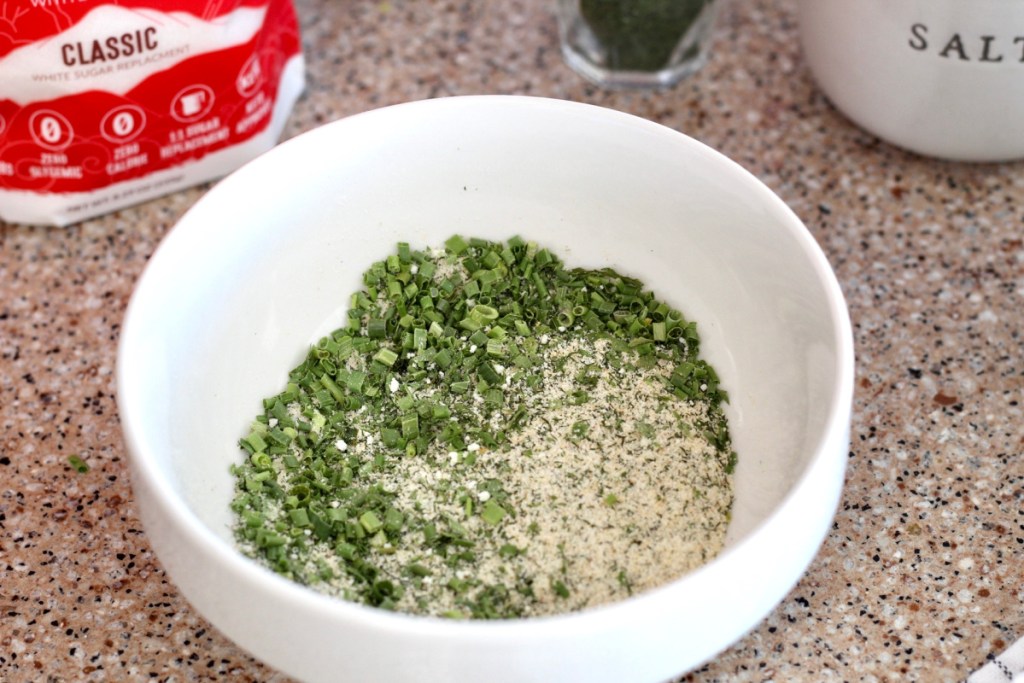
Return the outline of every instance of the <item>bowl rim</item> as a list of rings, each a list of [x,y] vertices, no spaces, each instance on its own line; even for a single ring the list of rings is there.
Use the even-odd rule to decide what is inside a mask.
[[[829,441],[849,436],[855,364],[852,328],[843,293],[824,252],[796,213],[758,178],[734,160],[686,134],[640,116],[589,103],[525,95],[466,95],[403,102],[346,116],[301,133],[237,169],[196,201],[167,233],[142,271],[125,311],[116,359],[117,399],[134,488],[137,480],[159,496],[155,502],[192,543],[199,545],[227,569],[307,610],[313,610],[335,621],[352,621],[410,636],[494,638],[555,635],[569,627],[582,631],[595,631],[630,618],[631,613],[649,610],[665,591],[706,584],[719,566],[747,555],[765,529],[818,485],[816,471],[830,466],[842,481],[846,463],[845,453],[841,464],[829,463],[834,454],[826,447]],[[787,229],[808,260],[825,295],[835,346],[834,372],[836,380],[829,397],[830,407],[820,435],[799,475],[780,502],[755,527],[706,564],[667,583],[622,600],[575,611],[543,616],[497,620],[456,620],[382,610],[319,593],[279,575],[244,555],[205,524],[164,478],[137,415],[142,408],[132,400],[135,390],[128,368],[133,361],[132,340],[139,308],[144,306],[150,284],[148,274],[173,246],[196,232],[189,220],[199,205],[218,200],[221,185],[230,186],[298,146],[315,144],[320,136],[386,109],[429,107],[479,107],[483,106],[548,107],[561,111],[584,111],[644,128],[698,146],[732,167],[734,173],[782,216]],[[813,558],[824,539],[824,533],[814,548]],[[842,484],[833,496],[837,505]]]

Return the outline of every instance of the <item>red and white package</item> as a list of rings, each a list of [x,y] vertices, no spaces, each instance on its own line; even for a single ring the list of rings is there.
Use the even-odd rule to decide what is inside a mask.
[[[292,0],[9,0],[0,3],[0,220],[33,224],[66,225],[225,175],[276,144],[287,117],[304,86],[304,68],[298,24]]]

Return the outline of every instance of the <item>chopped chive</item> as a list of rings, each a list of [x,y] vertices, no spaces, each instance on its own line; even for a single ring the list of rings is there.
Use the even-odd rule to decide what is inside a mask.
[[[448,349],[442,349],[436,353],[433,360],[440,368],[445,369],[451,366],[453,359],[451,354]]]
[[[588,433],[591,425],[585,421],[576,421],[571,425],[570,432],[571,436],[577,439],[585,437]]]
[[[340,403],[345,401],[345,395],[330,377],[325,374],[319,378],[320,383],[336,401]]]
[[[255,452],[263,451],[267,448],[267,444],[259,434],[254,431],[247,436],[244,440],[251,448]],[[79,462],[78,456],[69,456]]]
[[[303,508],[298,508],[289,511],[289,516],[292,523],[299,527],[309,526],[311,522],[307,510]]]
[[[502,357],[506,356],[506,349],[504,344],[500,340],[494,339],[489,339],[486,344],[486,351],[489,356]]]
[[[490,363],[486,362],[480,364],[478,371],[482,379],[491,385],[499,384],[502,380],[501,376]]]
[[[462,253],[467,249],[469,245],[461,236],[454,235],[445,242],[445,246],[448,251],[453,254],[458,255]]]
[[[504,518],[506,511],[499,505],[492,500],[488,500],[484,505],[480,513],[483,520],[492,526],[498,524]]]
[[[371,319],[367,325],[367,336],[370,338],[378,339],[386,337],[386,322],[382,319]]]
[[[409,574],[416,577],[425,577],[431,575],[431,571],[426,567],[418,563],[410,563],[406,569]]]
[[[353,371],[347,376],[346,385],[350,391],[357,392],[361,392],[367,376],[366,373],[359,371]]]
[[[383,528],[383,523],[373,511],[365,511],[359,518],[359,522],[362,528],[369,534],[374,534]]]
[[[402,418],[402,436],[407,439],[414,438],[419,435],[419,424],[417,415],[413,414]]]
[[[386,348],[382,348],[373,356],[373,360],[390,367],[394,365],[398,358],[398,355],[392,350]]]

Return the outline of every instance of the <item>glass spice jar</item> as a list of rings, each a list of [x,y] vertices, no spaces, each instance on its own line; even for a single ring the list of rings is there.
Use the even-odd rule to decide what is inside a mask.
[[[612,88],[654,88],[671,86],[700,69],[708,57],[715,17],[721,0],[556,0],[562,53],[568,65],[585,78],[601,86]]]

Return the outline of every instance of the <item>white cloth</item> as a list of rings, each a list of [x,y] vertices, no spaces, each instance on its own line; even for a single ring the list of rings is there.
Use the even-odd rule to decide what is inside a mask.
[[[969,676],[966,683],[1024,683],[1024,638],[1021,638],[1001,654],[992,659],[982,667]]]

